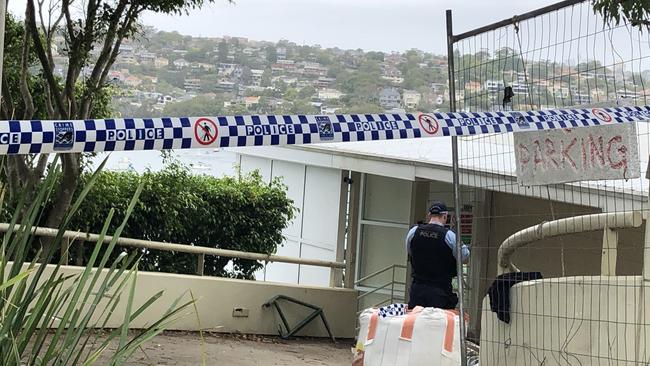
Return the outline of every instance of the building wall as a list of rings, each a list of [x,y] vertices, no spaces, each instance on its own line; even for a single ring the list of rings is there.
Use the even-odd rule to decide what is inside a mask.
[[[337,257],[338,234],[339,220],[342,219],[340,203],[341,187],[341,170],[331,169],[240,154],[240,165],[243,174],[257,170],[267,182],[280,177],[287,188],[287,194],[299,210],[295,218],[284,231],[285,241],[277,250],[278,255],[335,261]],[[268,263],[264,269],[256,273],[256,278],[261,280],[324,286],[330,286],[330,268],[280,263]]]
[[[508,194],[493,192],[488,217],[479,219],[482,225],[487,226],[487,236],[478,238],[473,244],[472,256],[482,257],[485,265],[472,275],[478,277],[477,286],[474,296],[475,301],[471,306],[478,307],[496,277],[497,273],[498,248],[505,239],[518,231],[538,224],[545,221],[567,217],[587,214],[600,213],[599,209]],[[601,270],[601,261],[603,232],[593,232],[567,235],[538,241],[516,251],[512,258],[514,264],[522,271],[540,271],[545,278],[590,275],[599,275]],[[617,275],[640,275],[642,267],[642,251],[644,227],[639,228],[619,230],[619,238],[617,264]],[[479,319],[473,319],[472,325],[478,327]],[[471,310],[480,317],[480,308]]]
[[[353,338],[355,334],[356,291],[348,289],[304,286],[256,281],[238,280],[214,277],[145,272],[138,272],[133,309],[136,309],[161,290],[165,292],[162,297],[132,323],[134,329],[143,328],[151,324],[162,315],[177,298],[182,297],[181,303],[191,300],[191,296],[195,297],[197,313],[192,306],[186,310],[187,314],[171,325],[169,329],[198,331],[199,329],[218,332],[237,332],[254,334],[277,335],[280,320],[275,309],[261,306],[276,295],[285,295],[323,308],[326,318],[335,337]],[[281,307],[292,327],[309,314],[311,310],[291,304],[282,303]],[[298,335],[323,337],[328,335],[321,321],[317,319],[304,328]],[[124,316],[127,301],[121,301],[108,323],[107,328],[118,327]],[[63,266],[60,273],[64,275],[77,275],[84,271],[84,267]],[[249,317],[233,317],[233,308],[244,308],[249,310]],[[54,266],[48,265],[41,279],[50,278]],[[126,284],[127,294],[130,285]]]
[[[540,271],[547,277],[582,275],[599,275],[601,266],[602,232],[590,232],[542,240],[518,250],[513,257],[513,262],[523,271]],[[490,216],[490,233],[487,245],[496,248],[509,236],[522,229],[550,220],[579,215],[601,213],[599,209],[562,203],[501,193],[494,193]],[[639,228],[619,230],[618,274],[625,275],[641,274],[642,248],[644,226]],[[496,252],[490,259],[488,279],[496,274],[497,259]]]

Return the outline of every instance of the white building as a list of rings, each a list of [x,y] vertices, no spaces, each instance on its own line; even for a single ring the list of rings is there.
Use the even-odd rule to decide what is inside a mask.
[[[345,94],[335,89],[322,89],[318,91],[318,98],[322,100],[325,100],[338,99]]]
[[[368,292],[388,283],[393,287],[366,296],[360,304],[362,308],[386,301],[402,301],[407,294],[404,284],[409,282],[405,267],[408,263],[403,240],[409,228],[420,220],[424,220],[426,209],[431,201],[441,199],[453,210],[453,194],[451,160],[451,140],[446,138],[337,143],[295,147],[256,147],[236,149],[237,161],[245,173],[258,169],[266,181],[282,176],[289,196],[300,210],[297,218],[285,232],[287,239],[284,246],[278,248],[278,254],[326,260],[347,260],[346,281],[351,281],[358,291]],[[623,207],[644,207],[647,197],[642,184],[613,195],[613,186],[558,184],[542,188],[517,185],[511,142],[505,135],[480,140],[459,139],[459,150],[463,153],[461,164],[461,213],[469,220],[467,231],[463,230],[463,240],[473,247],[468,284],[471,290],[466,300],[470,315],[470,332],[476,334],[480,327],[480,306],[486,291],[497,274],[496,253],[499,246],[507,237],[519,230],[556,218],[617,210]],[[517,266],[543,271],[545,277],[562,276],[563,270],[560,263],[564,261],[571,274],[598,273],[601,267],[601,253],[602,233],[573,237],[570,244],[582,250],[562,252],[553,238],[541,241],[538,250],[522,251],[517,258]],[[258,275],[259,279],[317,285],[340,282],[340,273],[326,269],[317,269],[288,264],[270,264]],[[641,271],[638,260],[643,248],[634,246],[617,256],[621,274],[634,274]],[[503,158],[485,158],[486,152]],[[638,234],[628,233],[630,241]],[[640,165],[645,168],[646,158]]]
[[[403,93],[403,103],[406,108],[412,109],[417,108],[421,100],[421,95],[419,92],[410,90],[404,90]]]
[[[186,68],[189,67],[190,63],[185,60],[186,59],[181,58],[173,61],[174,66],[175,66],[180,69]]]

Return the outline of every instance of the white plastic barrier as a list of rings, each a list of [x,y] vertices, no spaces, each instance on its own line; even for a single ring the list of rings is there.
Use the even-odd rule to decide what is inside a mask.
[[[362,312],[359,319],[360,323],[360,328],[355,351],[354,366],[398,365],[410,366],[431,365],[449,366],[461,365],[459,319],[457,312],[449,310],[417,307],[403,315],[388,315],[384,317],[380,316],[378,309],[368,309]]]

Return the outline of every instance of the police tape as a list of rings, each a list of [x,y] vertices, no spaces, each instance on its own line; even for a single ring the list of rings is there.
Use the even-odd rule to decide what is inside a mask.
[[[451,136],[457,136],[595,126],[609,124],[650,120],[650,106],[634,107],[598,108],[511,112],[395,114],[311,115],[261,115],[202,117],[118,119],[6,121],[0,122],[0,155],[40,153],[58,153],[211,148],[290,145],[362,141],[370,141]]]

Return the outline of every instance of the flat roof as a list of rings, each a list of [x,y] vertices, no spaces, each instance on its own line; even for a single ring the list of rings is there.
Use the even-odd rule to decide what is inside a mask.
[[[640,203],[647,201],[648,193],[648,181],[645,176],[647,170],[650,141],[650,123],[637,123],[637,131],[641,172],[641,177],[636,179],[590,181],[527,187],[519,185],[517,181],[514,151],[513,134],[495,134],[459,137],[459,165],[461,169],[461,185],[472,187],[563,201],[603,208],[604,210],[641,209]],[[243,154],[340,169],[346,169],[410,180],[427,179],[451,182],[452,153],[450,137],[432,138],[316,144],[286,147],[236,148],[231,151]],[[632,206],[626,207],[629,201],[635,202]],[[573,197],[567,201],[567,192]]]

